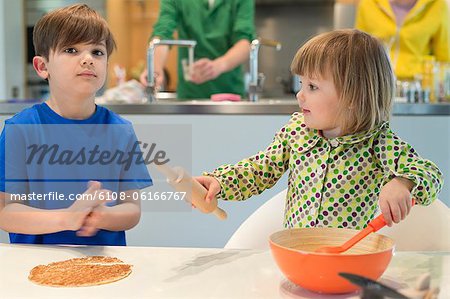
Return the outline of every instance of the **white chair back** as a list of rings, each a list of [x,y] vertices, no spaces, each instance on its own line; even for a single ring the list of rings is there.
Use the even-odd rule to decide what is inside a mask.
[[[275,232],[283,229],[283,220],[285,200],[287,193],[287,189],[285,189],[267,201],[245,220],[235,232],[224,247],[224,248],[235,249],[268,249],[269,247],[268,239],[271,234]]]
[[[385,227],[377,232],[395,239],[396,250],[403,251],[450,251],[450,209],[441,200],[437,199],[429,206],[423,206],[417,205],[412,208],[407,218],[398,224],[395,224],[391,227]]]
[[[437,199],[434,203],[426,207],[418,205],[412,208],[410,213],[406,219],[400,223],[392,226],[381,229],[378,233],[388,236],[394,239],[396,246],[396,250],[403,251],[450,251],[450,209],[441,201]],[[275,232],[283,229],[283,219],[287,188],[270,199],[259,208],[242,223],[229,240],[224,248],[243,249],[269,249],[268,237]]]

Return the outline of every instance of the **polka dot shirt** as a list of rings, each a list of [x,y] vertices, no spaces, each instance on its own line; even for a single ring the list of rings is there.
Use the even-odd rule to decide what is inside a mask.
[[[233,165],[224,165],[209,173],[204,173],[218,179],[222,188],[220,196],[222,200],[244,200],[273,186],[284,173],[289,170],[288,191],[286,200],[284,225],[288,228],[297,227],[313,227],[318,226],[363,229],[378,211],[378,196],[382,187],[393,178],[397,176],[411,180],[415,185],[411,193],[418,203],[427,205],[434,201],[442,187],[441,173],[435,164],[418,156],[411,146],[397,137],[386,122],[370,131],[329,139],[321,136],[317,130],[307,128],[301,113],[294,113],[288,123],[276,135],[273,141],[266,149]]]

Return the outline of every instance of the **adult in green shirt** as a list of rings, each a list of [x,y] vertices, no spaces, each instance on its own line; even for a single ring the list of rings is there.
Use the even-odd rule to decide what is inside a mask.
[[[159,19],[154,25],[152,37],[158,37],[162,39],[173,39],[173,32],[177,29],[179,39],[197,40],[197,44],[195,48],[195,62],[193,66],[190,81],[186,81],[183,75],[182,60],[188,57],[188,48],[178,47],[178,80],[177,93],[179,99],[206,99],[216,93],[234,93],[243,96],[245,91],[242,64],[249,58],[250,43],[254,36],[254,0],[161,0]],[[155,48],[155,72],[156,88],[161,87],[164,80],[163,69],[168,55],[169,47],[160,45]],[[141,83],[146,84],[147,70],[141,76]]]

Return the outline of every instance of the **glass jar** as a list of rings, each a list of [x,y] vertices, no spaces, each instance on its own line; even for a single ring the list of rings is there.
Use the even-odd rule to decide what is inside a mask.
[[[450,62],[441,62],[440,65],[440,71],[442,78],[442,84],[440,84],[441,90],[441,101],[443,101],[450,102]]]
[[[422,89],[429,94],[429,102],[433,103],[437,102],[436,85],[436,80],[438,76],[437,71],[437,65],[435,57],[430,55],[426,55],[423,60],[422,67]]]

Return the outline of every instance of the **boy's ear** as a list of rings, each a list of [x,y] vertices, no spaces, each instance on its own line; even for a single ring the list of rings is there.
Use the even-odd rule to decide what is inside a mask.
[[[40,77],[45,80],[46,79],[48,79],[47,62],[45,58],[41,56],[35,56],[33,59],[33,66],[39,76]]]

